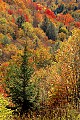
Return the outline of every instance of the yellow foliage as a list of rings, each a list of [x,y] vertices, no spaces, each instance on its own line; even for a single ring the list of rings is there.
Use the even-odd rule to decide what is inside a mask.
[[[49,51],[50,49],[45,47],[44,49],[44,46],[39,46],[41,47],[36,49],[38,50],[35,51],[35,57],[36,61],[39,61],[50,60],[51,56],[50,52]]]
[[[1,32],[0,35],[0,42],[4,37],[4,36]]]

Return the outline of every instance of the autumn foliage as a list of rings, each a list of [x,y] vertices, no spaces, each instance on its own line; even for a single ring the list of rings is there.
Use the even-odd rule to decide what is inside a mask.
[[[63,23],[68,26],[69,26],[70,23],[74,22],[74,18],[69,14],[63,15],[64,14],[59,14],[61,15],[58,15],[56,19],[58,20],[56,21],[59,21]]]
[[[80,28],[80,22],[75,22],[75,26],[79,28]]]
[[[10,112],[9,116],[10,114],[11,120],[17,119],[16,120],[32,119],[37,120],[37,119],[42,120],[48,120],[46,119],[53,120],[78,120],[79,116],[80,103],[80,80],[79,75],[80,71],[79,67],[80,61],[80,45],[79,47],[80,39],[80,29],[79,12],[80,6],[77,0],[75,4],[72,0],[69,5],[66,1],[63,2],[62,0],[58,1],[58,0],[54,1],[42,0],[43,1],[37,0],[0,0],[0,96],[1,96],[0,100],[2,101],[0,110],[3,114],[0,114],[1,120],[6,116],[4,120],[6,120],[7,114],[5,116],[4,111]],[[5,106],[3,103],[5,103],[4,99],[6,99],[9,104]]]

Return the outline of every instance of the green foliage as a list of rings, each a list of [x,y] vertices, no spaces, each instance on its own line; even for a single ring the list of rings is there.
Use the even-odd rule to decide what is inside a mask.
[[[6,24],[7,22],[8,21],[4,18],[0,18],[0,24]]]
[[[61,33],[62,32],[66,34],[68,34],[68,29],[67,31],[66,27],[61,27],[59,31]]]
[[[2,44],[5,45],[12,43],[11,42],[11,40],[5,35],[1,41]]]
[[[72,17],[76,20],[74,21],[79,21],[80,19],[80,12],[76,11],[72,12],[71,13]]]
[[[11,97],[13,103],[14,103],[16,107],[18,112],[20,112],[20,114],[22,114],[26,112],[26,113],[30,110],[28,109],[32,109],[33,105],[33,102],[35,99],[33,91],[34,91],[34,87],[30,85],[30,84],[29,80],[31,76],[33,73],[33,68],[31,67],[30,66],[28,62],[28,57],[29,57],[26,47],[25,47],[24,51],[24,55],[22,57],[22,63],[20,67],[19,68],[16,64],[9,66],[9,68],[6,79],[5,84],[6,82],[6,90],[10,96],[10,99]],[[32,99],[34,96],[34,100]]]
[[[69,35],[69,32],[67,28],[63,26],[64,27],[60,27],[59,30],[58,38],[59,40],[63,41],[67,39]]]
[[[14,41],[15,39],[16,41],[16,35],[17,34],[13,33],[11,35]]]
[[[61,41],[56,41],[54,45],[52,47],[54,52],[58,50],[60,47]]]
[[[32,38],[34,36],[33,29],[34,31],[32,24],[28,22],[24,22],[22,25],[22,29],[24,30],[25,35]]]
[[[58,34],[58,38],[61,42],[62,41],[66,40],[66,34],[65,34],[62,32]]]
[[[27,120],[31,119],[38,120],[66,120],[78,120],[80,117],[77,112],[75,108],[79,111],[80,94],[80,90],[79,67],[79,56],[80,52],[79,48],[80,38],[80,30],[76,29],[79,28],[80,14],[78,0],[76,0],[76,3],[70,2],[70,5],[66,2],[71,0],[32,0],[0,0],[0,33],[1,31],[0,38],[0,74],[1,78],[0,79],[2,83],[5,80],[6,85],[5,85],[8,96],[12,102],[10,105],[1,95],[0,98],[0,119],[3,120],[11,119],[12,112],[16,113],[16,112],[23,116],[18,116],[13,119],[18,120]],[[24,44],[27,40],[28,51],[26,46],[23,53]],[[66,105],[70,105],[70,103],[75,106],[71,107]],[[10,110],[6,108],[14,109],[14,111]],[[75,29],[72,33],[72,31],[75,27]],[[31,54],[28,54],[30,50]],[[26,118],[27,114],[29,116]],[[30,119],[31,115],[33,117]]]
[[[80,118],[80,114],[79,114],[76,119],[77,120],[79,120]]]
[[[7,20],[6,19],[2,17],[1,19],[0,17],[0,32],[4,34],[5,32],[6,34],[7,29],[6,31],[6,26]]]
[[[57,38],[57,32],[56,28],[52,22],[50,21],[49,25],[47,26],[46,35],[47,35],[49,39],[56,40]]]
[[[44,20],[41,27],[42,28],[45,33],[49,22],[49,20],[48,19],[45,15]]]
[[[11,35],[14,31],[14,28],[11,26],[10,25],[8,21],[7,24],[4,20],[3,23],[1,20],[2,24],[0,24],[0,32],[5,35],[10,33]]]
[[[67,9],[63,11],[63,13],[64,15],[68,13],[68,9]]]
[[[20,29],[22,26],[22,25],[25,21],[23,16],[19,16],[17,19],[16,23]]]
[[[36,0],[33,0],[33,2],[36,2]]]
[[[61,4],[54,12],[55,14],[59,14],[59,13],[63,12],[64,8],[64,4]]]
[[[48,37],[49,39],[56,40],[57,38],[57,30],[54,24],[45,16],[44,20],[41,27]]]
[[[9,103],[8,104],[8,100],[6,100],[1,94],[0,97],[0,120],[12,120],[12,111],[6,108],[6,107]]]

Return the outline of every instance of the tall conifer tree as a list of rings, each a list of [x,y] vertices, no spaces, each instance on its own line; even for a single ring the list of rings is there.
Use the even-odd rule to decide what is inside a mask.
[[[6,90],[9,95],[9,97],[10,97],[12,101],[15,105],[17,109],[20,113],[21,114],[29,112],[27,111],[31,109],[32,109],[33,105],[34,100],[33,102],[32,100],[33,92],[34,87],[33,89],[33,86],[30,85],[30,81],[29,81],[31,76],[33,73],[33,69],[30,65],[28,61],[29,59],[29,54],[27,50],[27,48],[25,45],[24,52],[23,56],[21,56],[22,60],[22,63],[19,68],[16,64],[10,66],[7,74],[6,81]]]

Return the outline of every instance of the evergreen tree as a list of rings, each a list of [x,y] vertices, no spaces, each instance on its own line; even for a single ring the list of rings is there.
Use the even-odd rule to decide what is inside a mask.
[[[64,4],[61,4],[54,12],[55,14],[59,14],[59,13],[63,12],[64,8]]]
[[[25,21],[23,16],[19,16],[17,19],[16,23],[20,29],[21,27],[22,29],[22,25]]]
[[[44,32],[46,32],[48,24],[49,24],[49,21],[46,15],[45,14],[44,20],[41,27],[42,28]]]
[[[49,39],[56,40],[57,38],[57,33],[58,31],[52,22],[45,16],[44,20],[41,27],[48,37]]]
[[[49,39],[56,40],[57,38],[56,29],[53,23],[50,21],[48,27],[47,25],[46,34],[47,35]]]
[[[22,63],[20,67],[19,67],[15,64],[16,65],[11,65],[8,71],[6,79],[6,91],[9,95],[9,96],[14,104],[15,104],[15,106],[20,114],[27,113],[31,108],[32,110],[33,104],[34,100],[33,102],[32,97],[34,97],[33,90],[34,89],[32,85],[31,87],[30,81],[29,81],[31,76],[33,73],[33,69],[30,65],[28,61],[29,57],[29,55],[26,47],[25,45],[24,54],[22,57]]]

